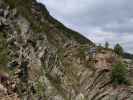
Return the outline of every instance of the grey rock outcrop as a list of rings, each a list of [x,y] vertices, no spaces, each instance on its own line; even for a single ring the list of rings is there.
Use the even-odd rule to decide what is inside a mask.
[[[57,21],[50,16],[46,8],[42,5],[33,0],[26,1],[26,0],[20,1],[22,0],[13,0],[16,5],[12,7],[10,0],[1,0],[4,2],[0,2],[0,5],[3,5],[5,7],[0,6],[0,21],[1,32],[5,33],[8,36],[6,37],[9,51],[9,58],[10,58],[8,66],[16,72],[10,77],[15,80],[16,87],[17,89],[17,93],[22,100],[118,100],[133,100],[133,94],[131,91],[132,89],[126,86],[113,87],[110,79],[111,71],[103,69],[99,70],[94,68],[96,67],[89,65],[88,59],[85,59],[90,55],[86,55],[86,51],[91,47],[96,45],[90,41],[77,33],[67,28]]]

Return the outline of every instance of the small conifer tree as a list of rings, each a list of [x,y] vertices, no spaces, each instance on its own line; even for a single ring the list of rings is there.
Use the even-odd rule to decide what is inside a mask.
[[[124,51],[121,45],[120,44],[116,44],[114,48],[114,52],[120,56],[123,56]]]
[[[106,40],[105,44],[105,48],[108,49],[109,48],[109,44]]]

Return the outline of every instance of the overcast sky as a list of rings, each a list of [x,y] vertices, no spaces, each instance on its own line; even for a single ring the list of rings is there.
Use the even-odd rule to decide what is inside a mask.
[[[38,1],[44,3],[47,8],[52,16],[59,20],[61,22],[66,26],[70,28],[79,32],[94,42],[98,44],[100,43],[104,44],[105,41],[109,41],[110,45],[113,46],[115,45],[113,44],[119,43],[124,47],[125,51],[127,51],[133,53],[133,0],[39,0]]]

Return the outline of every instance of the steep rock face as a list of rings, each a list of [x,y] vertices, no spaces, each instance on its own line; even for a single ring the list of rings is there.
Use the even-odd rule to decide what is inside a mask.
[[[110,77],[111,71],[104,69],[97,69],[92,65],[88,59],[89,54],[88,53],[91,47],[96,45],[90,41],[77,33],[68,29],[61,24],[50,16],[46,8],[42,5],[33,0],[29,0],[27,3],[27,0],[0,0],[0,31],[4,36],[7,45],[8,53],[9,60],[7,65],[11,70],[11,79],[14,80],[14,84],[16,85],[16,89],[15,93],[23,100],[83,100],[116,100],[114,99],[123,100],[132,100],[133,98],[132,93],[132,89],[124,86],[119,86],[121,87],[114,88],[111,83]]]

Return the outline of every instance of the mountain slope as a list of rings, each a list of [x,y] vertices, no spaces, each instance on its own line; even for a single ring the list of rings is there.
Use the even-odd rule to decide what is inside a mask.
[[[62,24],[50,16],[46,8],[42,5],[33,0],[0,0],[0,8],[2,9],[0,13],[0,32],[2,33],[5,40],[4,43],[7,47],[7,52],[3,58],[4,59],[8,59],[4,57],[8,55],[9,60],[6,62],[10,70],[6,72],[8,72],[10,76],[10,80],[13,81],[15,86],[13,92],[18,95],[20,99],[31,100],[114,100],[114,98],[119,98],[119,100],[132,100],[132,93],[130,88],[123,86],[116,88],[113,87],[110,78],[111,71],[104,69],[96,69],[95,67],[88,58],[88,57],[92,56],[88,53],[91,48],[95,46],[95,44],[78,33],[67,28]],[[1,67],[5,68],[6,65],[3,63]]]

